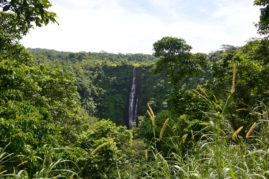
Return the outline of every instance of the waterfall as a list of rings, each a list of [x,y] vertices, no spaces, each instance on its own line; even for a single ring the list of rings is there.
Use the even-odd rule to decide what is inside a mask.
[[[137,113],[138,103],[138,98],[136,92],[137,91],[136,88],[136,82],[135,67],[133,69],[133,74],[131,88],[129,95],[129,99],[128,114],[128,128],[131,129],[132,127],[132,123],[135,122],[136,117]]]

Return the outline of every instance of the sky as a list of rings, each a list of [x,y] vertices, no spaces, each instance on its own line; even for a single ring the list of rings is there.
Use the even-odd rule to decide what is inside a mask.
[[[22,44],[31,48],[42,48],[53,49],[61,51],[81,52],[79,51],[94,52],[105,51],[111,53],[136,53],[153,54],[153,43],[166,36],[170,36],[184,39],[187,43],[193,47],[193,52],[199,52],[208,53],[220,49],[222,44],[227,44],[237,46],[244,45],[251,37],[258,37],[257,30],[254,25],[258,21],[260,12],[258,7],[253,6],[254,0],[50,0],[52,6],[49,10],[57,13],[59,25],[52,24],[31,30],[22,40]]]

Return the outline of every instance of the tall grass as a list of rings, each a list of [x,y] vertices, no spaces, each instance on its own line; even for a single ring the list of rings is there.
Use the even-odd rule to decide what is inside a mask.
[[[5,152],[5,148],[0,148],[0,178],[15,179],[24,179],[37,178],[35,179],[42,178],[64,178],[69,177],[71,178],[79,176],[77,175],[79,174],[67,168],[65,164],[68,163],[73,163],[75,166],[74,162],[62,159],[58,159],[55,161],[52,160],[49,150],[47,153],[44,157],[43,159],[39,157],[39,161],[41,164],[40,170],[34,173],[34,174],[31,178],[28,170],[23,166],[29,162],[26,160],[13,167],[13,171],[7,170],[8,169],[3,170],[1,169],[5,167],[5,163],[10,162],[16,163],[14,161],[18,160],[21,156],[14,156],[13,154],[9,154]],[[55,148],[52,150],[61,150],[66,148],[59,149],[61,148]],[[20,168],[24,168],[25,169],[18,169]]]
[[[228,95],[224,105],[222,106],[214,96],[214,100],[210,100],[205,90],[200,87],[196,90],[192,90],[209,104],[210,104],[213,111],[204,111],[207,117],[209,122],[201,122],[202,129],[198,131],[191,131],[192,139],[196,136],[201,136],[195,143],[194,148],[190,148],[183,156],[180,152],[171,152],[169,156],[165,156],[156,149],[151,151],[153,153],[150,160],[145,163],[147,169],[143,174],[143,178],[227,178],[269,178],[269,122],[268,114],[269,108],[265,104],[263,107],[263,112],[259,113],[260,119],[249,128],[245,136],[240,135],[242,131],[247,126],[242,126],[235,130],[232,127],[228,118],[225,114],[236,88],[235,86],[236,82],[236,65],[234,65],[231,91]],[[186,134],[182,137],[183,143],[189,139]],[[170,136],[164,139],[170,142],[169,138],[178,137],[176,136]],[[148,111],[150,118],[152,118],[152,109]],[[161,130],[160,138],[162,138],[164,129]],[[163,128],[167,125],[168,120],[164,123]],[[170,144],[175,147],[181,144]],[[155,125],[153,121],[151,125]],[[154,135],[155,141],[157,137]],[[177,151],[181,151],[179,147]]]
[[[196,149],[195,147],[196,152],[188,152],[184,155],[177,153],[171,153],[170,157],[165,157],[157,150],[152,150],[153,154],[151,160],[147,162],[148,170],[147,169],[142,177],[149,178],[226,178],[269,178],[269,154],[268,145],[269,147],[268,134],[269,119],[268,116],[268,106],[264,110],[266,114],[262,114],[267,118],[262,118],[251,126],[245,138],[239,135],[243,127],[241,127],[234,131],[226,118],[223,116],[220,126],[223,128],[217,129],[216,121],[217,122],[215,117],[210,119],[211,120],[202,130],[194,132],[194,135],[200,135],[201,137],[197,142]],[[256,127],[259,131],[254,131]]]

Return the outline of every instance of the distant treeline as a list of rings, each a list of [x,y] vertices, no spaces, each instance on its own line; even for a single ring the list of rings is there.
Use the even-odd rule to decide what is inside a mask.
[[[97,61],[101,61],[106,60],[112,62],[132,61],[141,62],[146,62],[144,61],[151,62],[155,62],[156,60],[155,56],[144,54],[120,54],[122,53],[116,54],[104,52],[96,53],[98,52],[76,52],[78,53],[72,52],[64,52],[53,50],[37,48],[34,49],[30,48],[26,49],[29,50],[36,58],[37,62],[40,62],[45,59],[48,59],[52,61],[62,60],[74,62],[85,60]]]

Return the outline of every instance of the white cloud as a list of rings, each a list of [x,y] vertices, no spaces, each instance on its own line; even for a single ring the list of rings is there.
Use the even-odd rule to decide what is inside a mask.
[[[195,3],[195,0],[191,0],[186,5],[186,1],[178,0],[146,0],[142,2],[147,4],[134,6],[139,0],[52,0],[53,8],[51,9],[58,14],[60,25],[50,25],[32,30],[22,41],[25,46],[35,48],[46,48],[67,51],[99,51],[103,50],[115,53],[152,53],[152,44],[164,36],[173,36],[183,38],[197,51],[207,52],[218,49],[221,44],[241,45],[251,37],[256,36],[256,30],[252,23],[258,20],[259,12],[258,8],[252,6],[252,0],[202,0],[208,2],[210,1],[215,8],[210,8],[205,6],[201,7]],[[130,7],[123,5],[128,1],[134,4]],[[197,12],[192,8],[197,7]],[[133,11],[129,8],[137,8]],[[203,15],[208,13],[208,16]]]

